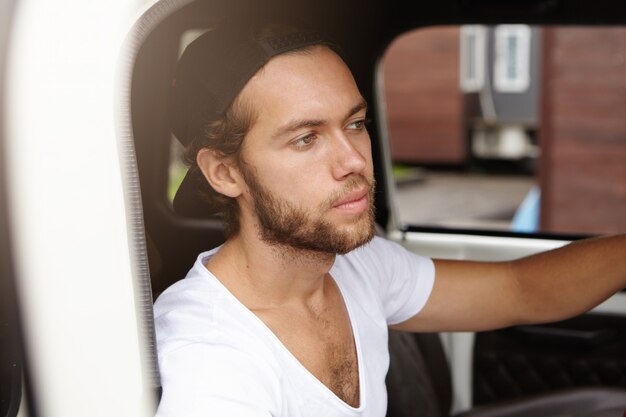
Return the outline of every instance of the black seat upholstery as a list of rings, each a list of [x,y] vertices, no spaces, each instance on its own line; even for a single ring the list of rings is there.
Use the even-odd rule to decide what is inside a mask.
[[[440,339],[438,334],[413,334],[394,331],[390,331],[389,338],[390,360],[390,369],[387,377],[388,405],[387,417],[449,417],[452,394],[450,372]],[[622,417],[626,410],[626,390],[607,388],[579,388],[508,401],[479,407],[457,415],[457,417]]]
[[[451,406],[452,393],[449,367],[438,334],[413,334],[389,330],[390,366],[386,381],[388,390],[388,417],[407,417],[411,416],[432,417],[447,417]]]

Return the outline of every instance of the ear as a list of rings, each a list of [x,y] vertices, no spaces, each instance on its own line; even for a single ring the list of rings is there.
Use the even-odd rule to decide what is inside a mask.
[[[203,147],[197,154],[196,161],[204,176],[214,190],[226,196],[235,198],[242,194],[243,190],[242,186],[243,182],[235,165],[229,158],[219,154],[217,151]]]

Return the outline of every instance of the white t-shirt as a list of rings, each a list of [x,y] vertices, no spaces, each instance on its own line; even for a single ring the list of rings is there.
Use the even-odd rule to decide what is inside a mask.
[[[350,318],[357,350],[360,385],[360,404],[358,408],[350,407],[311,374],[284,346],[265,324],[241,303],[203,265],[219,248],[200,254],[186,278],[169,287],[155,302],[155,318],[159,361],[163,392],[156,417],[322,417],[348,416],[383,417],[386,412],[386,396],[385,377],[389,366],[388,339],[388,325],[399,323],[418,313],[429,297],[434,281],[434,266],[430,259],[414,255],[395,243],[376,237],[372,242],[343,256],[338,256],[330,272],[341,292]]]

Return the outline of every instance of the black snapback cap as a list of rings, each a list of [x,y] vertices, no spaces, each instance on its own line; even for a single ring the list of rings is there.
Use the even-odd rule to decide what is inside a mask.
[[[315,31],[293,29],[277,36],[260,37],[261,29],[268,25],[229,22],[205,33],[189,44],[180,58],[172,85],[171,117],[170,121],[171,131],[184,146],[190,145],[197,136],[202,135],[206,125],[223,117],[237,96],[253,76],[272,58],[283,53],[315,45],[326,45],[342,56],[338,46]],[[173,204],[175,212],[190,217],[208,217],[214,213],[208,201],[200,195],[199,184],[205,180],[199,170],[191,168],[188,172],[176,194]]]

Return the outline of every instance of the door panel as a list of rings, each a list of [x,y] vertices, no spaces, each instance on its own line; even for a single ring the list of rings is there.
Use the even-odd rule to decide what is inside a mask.
[[[399,242],[411,251],[435,258],[460,260],[467,259],[482,261],[506,261],[560,247],[568,243],[568,240],[554,239],[536,239],[524,237],[502,236],[463,235],[462,232],[450,233],[442,230],[438,233],[434,231],[430,232],[418,232],[419,228],[409,227],[404,231],[397,231],[390,234],[391,238]]]
[[[480,333],[476,335],[473,362],[473,401],[475,405],[557,390],[583,386],[599,386],[626,387],[626,317],[619,317],[605,314],[587,314],[565,321],[538,326],[522,326],[496,331]]]

